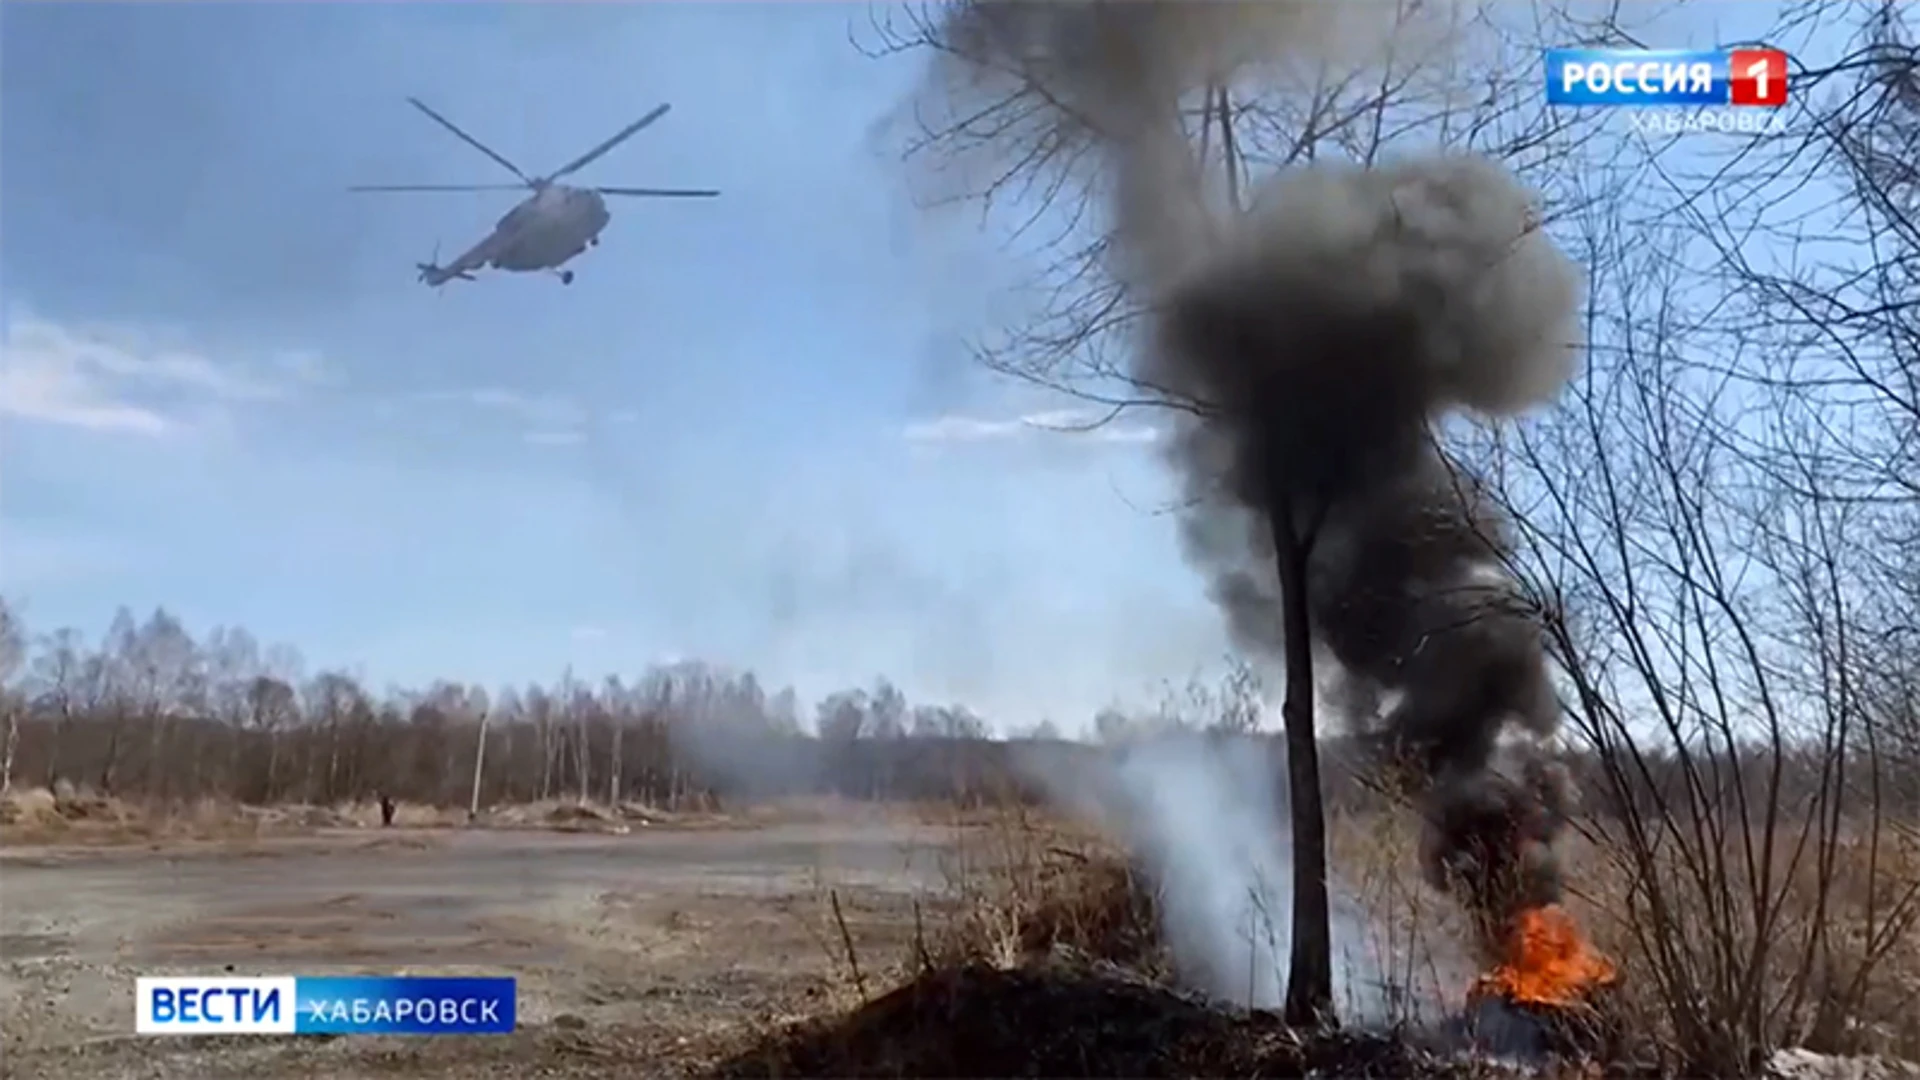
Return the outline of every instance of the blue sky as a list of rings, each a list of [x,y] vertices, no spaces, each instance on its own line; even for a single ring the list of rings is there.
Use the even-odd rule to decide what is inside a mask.
[[[301,648],[309,667],[349,666],[379,684],[449,677],[497,683],[636,670],[663,656],[694,656],[747,667],[811,694],[888,673],[916,696],[964,700],[1004,719],[1076,722],[1098,705],[1219,658],[1224,640],[1161,515],[1164,484],[1144,442],[1041,434],[1016,419],[1057,407],[980,379],[961,358],[960,340],[991,303],[999,254],[977,234],[912,212],[901,173],[871,134],[918,74],[914,60],[872,61],[847,42],[868,16],[863,5],[9,5],[5,11],[0,168],[6,355],[0,424],[0,586],[35,626],[101,630],[117,605],[171,607],[198,631],[226,622]],[[592,183],[721,187],[713,202],[618,201],[604,244],[577,262],[578,280],[499,275],[433,292],[415,282],[412,263],[474,241],[512,202],[510,194],[351,195],[351,183],[497,182],[500,170],[404,104],[416,94],[529,171],[550,171],[663,100],[674,112],[582,173]]]
[[[1174,540],[1164,475],[1136,426],[1096,439],[1035,431],[1064,407],[983,378],[963,355],[1019,271],[971,222],[915,212],[903,171],[874,135],[919,74],[918,57],[866,58],[848,42],[870,16],[865,4],[316,4],[8,5],[0,19],[0,312],[6,319],[0,401],[0,587],[35,626],[102,630],[117,605],[173,608],[196,630],[234,623],[382,685],[448,677],[491,684],[640,670],[655,660],[689,656],[745,667],[811,696],[888,674],[917,698],[961,700],[1009,724],[1051,717],[1071,729],[1109,700],[1137,698],[1225,655],[1224,635]],[[712,202],[617,201],[605,243],[576,262],[577,281],[500,274],[434,292],[414,282],[413,263],[471,244],[513,203],[510,194],[351,195],[352,183],[499,182],[504,173],[404,104],[418,95],[531,172],[556,168],[663,100],[673,112],[581,173],[589,183],[721,187]],[[1761,30],[1771,5],[1726,4],[1670,9],[1648,44],[1697,47]]]

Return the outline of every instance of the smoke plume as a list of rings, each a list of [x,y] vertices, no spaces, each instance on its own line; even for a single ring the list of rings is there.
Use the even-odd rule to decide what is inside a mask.
[[[1538,747],[1560,721],[1537,622],[1501,563],[1510,541],[1500,512],[1433,444],[1433,425],[1452,412],[1505,417],[1549,401],[1574,373],[1578,271],[1538,228],[1532,196],[1498,164],[1471,156],[1429,156],[1371,168],[1321,163],[1281,172],[1228,227],[1208,207],[1179,111],[1210,86],[1257,76],[1262,66],[1292,62],[1362,63],[1388,43],[1405,56],[1402,5],[1292,2],[968,4],[951,10],[934,87],[957,113],[1001,102],[1016,77],[1045,92],[1026,95],[1020,130],[996,142],[1090,149],[1113,232],[1109,268],[1153,314],[1133,354],[1132,377],[1187,406],[1168,451],[1188,490],[1182,534],[1239,646],[1278,658],[1282,639],[1271,522],[1313,522],[1307,577],[1314,643],[1340,665],[1347,720],[1409,774],[1424,811],[1426,868],[1434,885],[1457,892],[1492,932],[1516,909],[1554,900],[1560,887],[1549,844],[1564,822],[1565,782]]]
[[[1283,999],[1291,930],[1291,841],[1286,825],[1286,776],[1273,739],[1176,732],[1092,753],[1021,760],[1028,773],[1059,803],[1121,835],[1160,885],[1161,928],[1183,983],[1217,1000],[1257,1008],[1277,1008]],[[1407,942],[1369,936],[1361,908],[1337,890],[1332,898],[1331,929],[1335,997],[1351,1021],[1384,1023],[1437,1002],[1388,995],[1396,973],[1451,959],[1428,951],[1410,952]],[[1418,986],[1402,988],[1403,994],[1419,994]]]

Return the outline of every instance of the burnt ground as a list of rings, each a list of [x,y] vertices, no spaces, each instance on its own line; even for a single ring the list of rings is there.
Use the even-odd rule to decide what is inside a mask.
[[[776,1077],[1168,1077],[1215,1076],[1386,1078],[1467,1080],[1496,1075],[1467,1057],[1421,1049],[1414,1040],[1382,1034],[1332,1032],[1301,1036],[1272,1012],[1219,1009],[1107,965],[1060,960],[1008,971],[978,965],[928,971],[849,1015],[825,1017],[774,1034],[733,1054],[712,1069],[712,1080],[771,1080]]]
[[[9,1077],[204,1078],[325,1075],[331,1077],[573,1077],[623,1075],[638,1064],[648,1076],[703,1070],[751,1032],[818,1010],[847,982],[839,931],[825,905],[832,888],[869,978],[910,951],[916,894],[939,890],[941,830],[906,825],[837,823],[702,831],[640,830],[628,835],[472,831],[366,832],[165,850],[16,848],[0,850],[0,1035]],[[132,1035],[135,975],[228,972],[243,974],[325,974],[346,972],[511,974],[519,978],[519,1031],[509,1037],[149,1039]]]

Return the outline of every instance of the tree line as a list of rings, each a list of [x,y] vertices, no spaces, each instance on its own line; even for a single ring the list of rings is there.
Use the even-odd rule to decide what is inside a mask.
[[[769,691],[755,675],[692,661],[654,667],[633,678],[585,679],[568,672],[551,684],[489,690],[451,680],[375,693],[345,670],[306,675],[297,649],[263,645],[244,628],[218,627],[198,639],[165,608],[139,619],[123,608],[96,645],[70,627],[31,635],[12,606],[0,599],[0,705],[6,729],[0,783],[166,803],[211,798],[254,804],[332,805],[380,799],[469,809],[556,799],[676,808],[814,794],[866,800],[1043,801],[1036,778],[1073,765],[1066,758],[1139,741],[1195,733],[1267,738],[1269,691],[1253,667],[1233,662],[1217,682],[1194,677],[1141,708],[1107,706],[1069,739],[1050,720],[1006,734],[964,705],[915,704],[888,679],[830,693],[807,708],[791,687]],[[1624,798],[1605,780],[1606,764],[1589,748],[1569,746],[1566,759],[1592,795],[1586,811],[1610,819],[1650,809],[1687,788],[1689,769],[1708,759],[1720,774],[1756,777],[1779,764],[1768,746],[1694,748],[1693,755],[1649,749]],[[1392,808],[1371,780],[1364,748],[1331,731],[1323,737],[1325,798],[1333,812],[1363,814]],[[1825,744],[1813,740],[1785,761],[1792,789],[1816,791],[1830,764]],[[1920,819],[1920,761],[1889,783],[1884,798]]]
[[[952,748],[990,743],[988,721],[964,705],[914,704],[890,681],[833,692],[807,709],[792,688],[768,690],[755,675],[696,662],[655,666],[632,678],[585,679],[569,671],[550,684],[490,689],[453,680],[376,692],[346,670],[306,674],[299,652],[288,646],[265,646],[244,628],[217,627],[198,639],[164,607],[140,619],[123,607],[96,644],[71,627],[31,634],[13,606],[0,601],[0,687],[5,715],[4,785],[83,787],[115,797],[172,801],[216,797],[251,803],[331,804],[390,796],[436,805],[492,804],[562,798],[677,806],[730,797],[835,794],[864,798],[938,797],[976,786],[990,772],[980,751]],[[1024,734],[1044,739],[1056,733],[1045,722]],[[866,744],[894,746],[883,755]]]

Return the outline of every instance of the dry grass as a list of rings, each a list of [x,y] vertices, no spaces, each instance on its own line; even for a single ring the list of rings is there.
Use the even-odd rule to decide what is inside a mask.
[[[366,800],[333,806],[294,804],[261,807],[212,798],[172,803],[135,802],[89,792],[33,788],[14,791],[0,798],[0,844],[12,846],[63,845],[99,846],[144,845],[311,835],[332,830],[381,829],[380,804]],[[396,803],[392,828],[411,831],[468,827],[576,832],[626,833],[634,829],[658,827],[678,829],[751,826],[760,822],[734,819],[716,813],[670,812],[630,803],[612,806],[551,798],[533,803],[488,808],[470,822],[465,810],[403,802]]]
[[[65,844],[102,846],[202,840],[227,840],[255,835],[295,816],[284,811],[270,815],[213,799],[157,808],[83,791],[53,791],[37,788],[11,792],[0,798],[0,843],[11,845]]]
[[[1471,979],[1482,969],[1467,944],[1473,940],[1469,921],[1458,906],[1428,885],[1419,869],[1416,825],[1408,813],[1334,814],[1329,819],[1329,861],[1343,895],[1358,915],[1359,946],[1369,970],[1378,970],[1382,982],[1364,988],[1375,997],[1376,1013],[1397,1028],[1430,1026],[1458,1013]],[[1354,1012],[1358,1002],[1337,1003]]]
[[[840,975],[816,1015],[749,1033],[713,1073],[716,1077],[1108,1075],[1184,1077],[1189,1075],[1479,1077],[1509,1074],[1493,1064],[1440,1052],[1421,1040],[1381,1032],[1303,1033],[1290,1030],[1271,1012],[1217,1009],[1179,990],[1159,928],[1160,896],[1115,842],[1078,825],[1022,806],[1008,806],[987,817],[973,809],[957,817],[943,895],[925,898],[915,912],[922,917],[904,957],[862,949],[824,886],[813,933]]]
[[[823,997],[823,1014],[781,1029],[762,1031],[720,1069],[723,1075],[1005,1075],[1040,1071],[1078,1075],[1304,1074],[1309,1061],[1357,1076],[1377,1068],[1399,1075],[1486,1075],[1397,1045],[1390,1050],[1293,1038],[1268,1015],[1232,1016],[1197,1005],[1174,989],[1171,962],[1158,932],[1159,896],[1110,838],[1017,804],[956,815],[946,894],[923,900],[923,921],[907,957],[860,956],[862,987]],[[1920,1016],[1910,1006],[1920,992],[1920,931],[1905,925],[1891,942],[1868,943],[1861,929],[1876,919],[1884,934],[1902,888],[1920,880],[1920,847],[1911,831],[1885,836],[1871,853],[1864,843],[1841,844],[1827,873],[1800,865],[1784,890],[1774,934],[1782,941],[1806,938],[1822,912],[1837,982],[1860,979],[1844,1028],[1853,1036],[1834,1051],[1920,1057]],[[1461,1015],[1467,985],[1479,966],[1464,944],[1471,940],[1461,912],[1420,878],[1412,814],[1334,815],[1330,843],[1341,888],[1361,912],[1368,952],[1388,962],[1386,994],[1404,1031],[1432,1031]],[[1653,967],[1658,950],[1698,939],[1708,929],[1691,921],[1650,928],[1629,861],[1587,832],[1568,841],[1569,908],[1622,971],[1622,982],[1603,1002],[1609,1025],[1627,1033],[1605,1075],[1645,1075],[1650,1068],[1683,1069],[1674,1020]],[[838,966],[850,974],[854,949],[822,905],[821,947],[848,954]],[[1779,1044],[1808,1042],[1808,1031],[1780,1028]],[[1692,920],[1699,902],[1679,907],[1680,920]],[[1784,981],[1798,972],[1784,963],[1776,973]]]
[[[1777,950],[1762,997],[1781,1013],[1770,1032],[1775,1045],[1807,1044],[1828,1052],[1882,1054],[1920,1060],[1920,928],[1913,920],[1913,887],[1920,882],[1920,834],[1900,827],[1882,830],[1877,847],[1867,842],[1865,826],[1856,826],[1833,848],[1831,865],[1823,870],[1805,848],[1796,863],[1793,838],[1777,836],[1771,853],[1755,853],[1771,864],[1777,909],[1765,938]],[[1562,844],[1568,891],[1566,905],[1587,930],[1595,946],[1615,961],[1623,976],[1607,1007],[1628,1030],[1642,1034],[1654,1048],[1672,1047],[1681,1037],[1660,972],[1680,964],[1705,964],[1717,955],[1750,956],[1755,935],[1750,927],[1743,941],[1725,941],[1719,923],[1704,918],[1708,896],[1677,850],[1662,851],[1659,870],[1669,903],[1656,918],[1635,860],[1591,827],[1576,828]],[[1330,839],[1334,867],[1363,913],[1372,952],[1395,958],[1388,992],[1410,1004],[1406,1019],[1419,1019],[1418,1008],[1436,1000],[1456,1006],[1476,964],[1463,944],[1472,940],[1460,911],[1422,880],[1416,855],[1417,823],[1410,813],[1335,816]],[[1733,907],[1751,906],[1755,890],[1743,885],[1744,869],[1725,884]],[[1745,866],[1735,837],[1724,839],[1729,866]]]
[[[977,809],[964,815],[943,867],[948,887],[943,910],[948,917],[927,952],[937,963],[982,963],[1004,969],[1050,955],[1065,954],[1122,966],[1147,977],[1163,978],[1171,971],[1158,928],[1159,898],[1149,878],[1129,861],[1122,847],[1105,837],[1078,825],[1017,804],[984,818]]]
[[[1177,990],[1159,928],[1159,895],[1111,839],[1055,816],[1016,805],[942,815],[954,831],[945,866],[945,891],[917,903],[915,931],[904,956],[862,952],[833,891],[823,888],[813,934],[841,974],[814,1015],[752,1032],[710,1072],[713,1077],[817,1077],[1190,1076],[1194,1075],[1468,1077],[1493,1075],[1479,1065],[1431,1053],[1396,1038],[1363,1034],[1299,1036],[1272,1014],[1217,1010]]]
[[[1848,1054],[1873,1053],[1920,1059],[1920,946],[1920,835],[1904,829],[1883,829],[1874,843],[1864,822],[1845,824],[1824,868],[1814,856],[1814,842],[1777,834],[1769,851],[1757,836],[1752,841],[1758,871],[1748,880],[1745,839],[1732,834],[1721,841],[1727,880],[1702,886],[1698,864],[1675,845],[1659,852],[1654,871],[1666,903],[1655,909],[1645,875],[1625,851],[1588,833],[1567,843],[1569,864],[1577,868],[1581,912],[1598,944],[1620,959],[1624,985],[1642,990],[1623,999],[1643,1029],[1675,1038],[1673,1010],[1660,989],[1663,973],[1670,983],[1677,968],[1690,968],[1696,979],[1709,984],[1736,970],[1742,954],[1763,941],[1770,952],[1759,1000],[1769,1013],[1769,1042]],[[1758,928],[1754,882],[1767,874],[1773,910],[1766,928]],[[1708,908],[1724,895],[1726,912],[1708,919]]]

